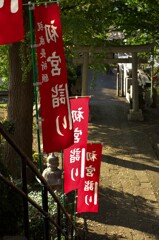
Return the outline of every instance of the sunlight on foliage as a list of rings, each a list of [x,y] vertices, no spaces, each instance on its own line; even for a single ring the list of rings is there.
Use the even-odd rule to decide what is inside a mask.
[[[8,62],[8,46],[6,45],[0,45],[0,90],[4,90],[8,89],[8,76],[9,70],[8,72],[9,67]]]

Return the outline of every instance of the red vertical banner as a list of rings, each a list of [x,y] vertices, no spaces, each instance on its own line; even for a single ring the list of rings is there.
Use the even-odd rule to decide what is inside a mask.
[[[94,143],[96,144],[87,144],[86,160],[85,169],[85,176],[84,183],[82,187],[78,189],[77,208],[77,213],[86,212],[98,212],[98,193],[99,183],[100,169],[102,153],[102,144],[98,144]]]
[[[64,150],[64,192],[67,193],[73,190],[77,189],[83,185],[85,174],[84,175],[85,169],[85,159],[87,143],[88,131],[89,103],[89,97],[81,97],[79,98],[71,99],[71,112],[73,121],[74,133],[74,144],[70,147]]]
[[[53,4],[55,5],[39,6],[35,7],[34,12],[36,31],[36,43],[37,47],[38,67],[38,73],[40,85],[39,89],[40,93],[41,114],[42,120],[42,126],[43,148],[44,152],[48,153],[65,149],[72,145],[74,140],[73,126],[72,122],[68,92],[68,86],[66,64],[64,53],[64,50],[62,38],[62,28],[60,18],[60,10],[58,4]]]
[[[15,42],[20,41],[24,39],[23,17],[22,10],[22,0],[0,0],[0,44],[6,44]]]

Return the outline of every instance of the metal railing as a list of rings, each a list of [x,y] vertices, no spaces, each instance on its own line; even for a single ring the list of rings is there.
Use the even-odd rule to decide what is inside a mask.
[[[30,204],[36,208],[42,215],[44,219],[44,239],[46,240],[59,239],[57,240],[65,239],[69,239],[73,240],[75,239],[80,240],[81,238],[79,233],[79,229],[75,226],[73,221],[70,215],[63,206],[56,194],[54,192],[52,188],[46,181],[39,171],[33,163],[31,159],[24,153],[9,134],[3,127],[0,122],[0,133],[13,148],[20,157],[22,162],[21,172],[22,180],[22,185],[21,189],[19,188],[10,181],[0,172],[0,179],[6,184],[16,191],[23,198],[24,218],[24,233],[25,237],[29,240],[29,215],[28,204]],[[44,198],[42,207],[40,206],[33,200],[28,196],[27,181],[26,167],[29,167],[34,173],[41,183]],[[57,217],[55,220],[49,213],[48,208],[48,193],[50,193],[54,201],[57,205]],[[51,236],[50,229],[50,225],[53,225],[56,231],[56,236]],[[61,216],[64,216],[66,222],[65,227],[63,225]]]

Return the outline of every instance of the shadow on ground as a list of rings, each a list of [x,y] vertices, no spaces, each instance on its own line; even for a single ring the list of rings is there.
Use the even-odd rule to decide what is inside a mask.
[[[111,170],[114,175],[114,179],[118,180],[114,172],[113,172],[116,166],[136,171],[151,172],[153,176],[158,176],[159,168],[159,161],[153,151],[153,146],[155,143],[159,143],[159,109],[153,109],[149,108],[145,109],[143,113],[145,118],[144,122],[129,122],[127,117],[130,107],[125,98],[119,97],[116,96],[115,85],[115,76],[103,74],[98,77],[96,84],[96,89],[91,91],[92,97],[90,103],[90,110],[91,116],[89,126],[89,140],[92,142],[99,142],[103,143],[104,150],[102,160],[104,168],[102,170],[103,177],[101,186],[99,192],[99,213],[86,213],[81,216],[85,219],[85,223],[88,233],[86,237],[87,240],[108,240],[134,239],[134,234],[130,238],[119,231],[122,228],[129,233],[136,231],[144,233],[148,235],[152,235],[159,239],[159,211],[158,204],[150,198],[149,200],[137,194],[130,194],[134,191],[125,191],[121,188],[114,187],[113,184],[108,184],[109,178],[107,170],[108,165],[111,165]],[[128,190],[132,187],[128,185]],[[134,240],[142,240],[137,238]]]
[[[101,224],[99,223],[105,224],[105,228],[107,225],[120,226],[127,228],[133,229],[150,234],[156,235],[157,239],[159,239],[159,233],[158,229],[159,216],[156,215],[155,209],[153,206],[153,200],[149,204],[145,198],[139,196],[135,196],[127,193],[116,191],[112,189],[108,188],[100,188],[99,197],[99,212],[96,214],[88,213],[84,215],[84,218],[88,220],[84,221],[87,227],[87,221],[91,220],[94,222],[92,228],[95,227],[95,224]],[[119,235],[119,236],[115,234],[107,235],[106,230],[104,235],[102,234],[97,234],[89,230],[89,233],[86,239],[120,239],[125,237]],[[155,201],[154,204],[155,207]]]
[[[129,160],[128,161],[120,159],[121,158],[117,158],[110,156],[103,156],[102,159],[102,161],[110,164],[116,165],[127,168],[135,170],[148,170],[152,171],[159,172],[159,167],[156,167],[141,163],[137,162],[133,162]]]

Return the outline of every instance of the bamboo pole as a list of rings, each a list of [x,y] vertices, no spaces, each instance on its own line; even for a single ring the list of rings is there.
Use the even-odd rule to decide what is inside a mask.
[[[38,149],[38,153],[39,169],[42,175],[43,168],[42,165],[41,151],[40,140],[40,134],[39,122],[39,118],[38,99],[38,88],[37,90],[39,83],[38,83],[36,67],[35,48],[36,47],[35,43],[33,31],[33,17],[32,12],[34,8],[32,7],[34,6],[30,1],[29,4],[29,16],[30,30],[30,34],[32,58],[33,75],[34,89],[34,97],[36,112],[36,123],[37,133]],[[48,191],[46,187],[47,186],[42,186],[42,204],[43,208],[47,213],[48,211]],[[44,217],[44,236],[45,240],[49,240],[49,222],[47,217]]]
[[[33,25],[32,8],[32,4],[33,3],[29,2],[29,14],[30,32],[31,47],[32,63],[33,71],[34,93],[35,108],[36,112],[36,125],[37,133],[38,149],[38,153],[39,167],[41,174],[42,172],[42,163],[41,154],[40,139],[40,135],[39,118],[38,100],[38,95],[37,86],[38,88],[37,79],[36,63],[35,54],[35,43],[33,31]]]

